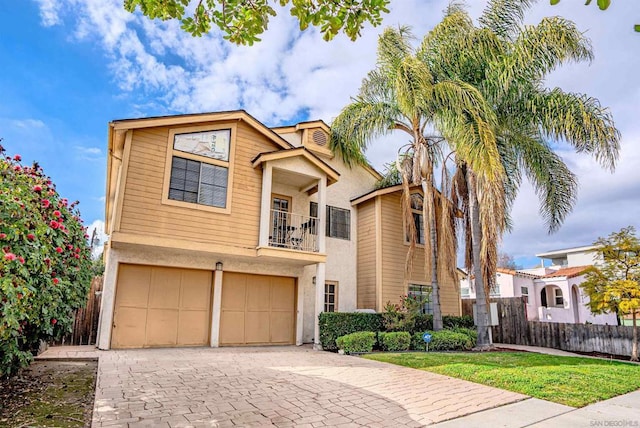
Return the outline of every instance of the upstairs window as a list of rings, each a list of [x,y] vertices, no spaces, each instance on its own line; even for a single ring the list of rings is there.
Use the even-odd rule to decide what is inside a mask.
[[[198,132],[182,132],[178,130],[170,133],[171,140],[170,153],[171,164],[167,195],[167,200],[201,205],[210,207],[226,209],[229,195],[231,129],[221,129],[217,130],[206,130]]]
[[[559,288],[554,288],[554,300],[555,306],[560,307],[564,306],[564,302],[562,290]]]
[[[329,237],[350,240],[350,210],[327,205],[326,210],[326,236]],[[314,202],[310,202],[310,217],[318,217],[318,204]]]
[[[418,193],[412,193],[411,196],[411,208],[413,220],[416,231],[416,243],[421,245],[425,245],[424,227],[423,204],[423,196]],[[410,237],[407,232],[406,241],[410,243]]]

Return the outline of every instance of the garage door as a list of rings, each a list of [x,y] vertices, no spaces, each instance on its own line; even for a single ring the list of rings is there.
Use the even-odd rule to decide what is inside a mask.
[[[206,346],[209,342],[212,275],[211,271],[206,271],[122,264],[119,268],[115,305],[114,320],[111,346],[115,348],[163,347],[184,346]]]
[[[221,308],[220,345],[259,345],[270,344],[274,345],[291,344],[295,343],[295,282],[293,278],[225,272],[223,278]]]

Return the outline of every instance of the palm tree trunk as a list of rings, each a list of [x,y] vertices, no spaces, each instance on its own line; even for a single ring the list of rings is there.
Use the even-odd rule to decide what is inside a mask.
[[[488,300],[484,284],[484,277],[481,264],[481,246],[482,234],[475,178],[472,172],[468,171],[467,175],[468,179],[469,199],[469,211],[471,219],[471,237],[472,243],[474,284],[476,293],[476,315],[477,331],[478,335],[476,348],[480,350],[485,350],[491,347],[492,343],[489,330],[489,311]]]
[[[631,361],[637,361],[639,360],[638,355],[638,328],[636,320],[637,320],[637,314],[636,309],[633,309],[632,321],[633,323],[633,333],[632,348]]]
[[[435,332],[443,329],[443,321],[439,296],[438,269],[438,250],[435,218],[430,219],[431,224],[430,228],[431,252],[432,263],[431,276],[431,286],[432,288],[431,297],[433,304],[433,328]]]

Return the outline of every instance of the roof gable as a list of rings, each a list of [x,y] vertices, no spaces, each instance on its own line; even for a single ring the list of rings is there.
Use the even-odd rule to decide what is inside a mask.
[[[583,275],[590,266],[586,264],[585,266],[581,266],[562,268],[556,271],[543,276],[540,278],[553,278],[562,277],[571,278]]]

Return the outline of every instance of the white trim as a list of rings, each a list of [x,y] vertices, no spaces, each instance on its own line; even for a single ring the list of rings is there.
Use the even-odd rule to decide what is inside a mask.
[[[220,322],[221,316],[221,301],[222,293],[223,275],[223,271],[214,270],[213,293],[211,325],[210,347],[218,347],[219,345]]]

